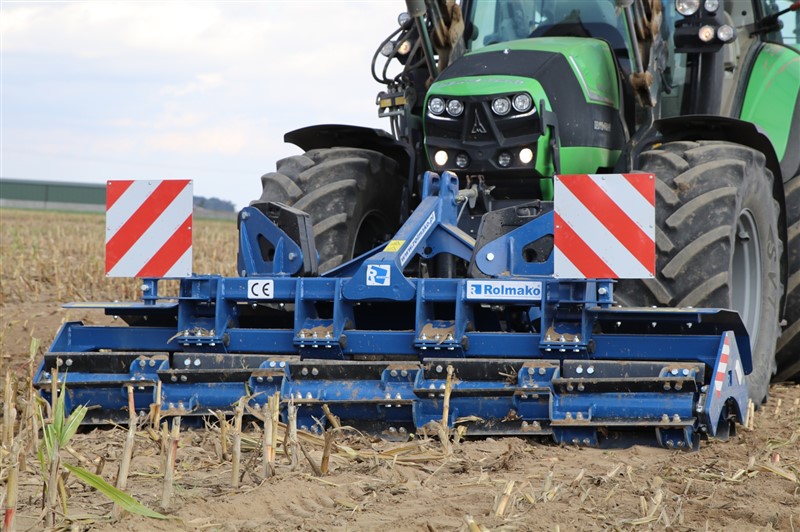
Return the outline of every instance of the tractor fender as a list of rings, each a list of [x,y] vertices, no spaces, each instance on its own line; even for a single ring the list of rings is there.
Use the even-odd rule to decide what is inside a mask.
[[[305,127],[288,132],[284,136],[284,141],[295,145],[306,151],[314,149],[340,147],[352,147],[372,150],[381,153],[394,160],[400,165],[401,173],[412,179],[411,173],[413,169],[412,161],[413,159],[411,147],[397,140],[388,131],[351,125],[331,124],[323,124]]]
[[[747,146],[764,154],[766,160],[765,165],[773,173],[773,196],[780,206],[780,214],[778,222],[778,232],[783,245],[780,272],[783,291],[779,307],[782,317],[785,313],[786,294],[788,283],[789,258],[787,246],[788,234],[784,185],[792,176],[784,176],[781,170],[781,166],[772,143],[760,127],[753,123],[733,118],[710,115],[687,115],[656,120],[648,126],[643,127],[632,137],[624,148],[614,170],[622,173],[634,170],[640,154],[663,143],[679,141],[724,141]]]

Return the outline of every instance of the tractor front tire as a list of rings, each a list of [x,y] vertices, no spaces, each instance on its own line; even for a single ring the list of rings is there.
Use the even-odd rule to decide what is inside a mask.
[[[320,272],[327,271],[373,248],[391,237],[400,226],[400,210],[404,180],[395,161],[378,152],[356,148],[337,147],[311,150],[302,155],[292,156],[278,161],[276,170],[261,177],[263,188],[261,197],[250,204],[254,206],[274,201],[302,210],[309,214],[313,225]]]
[[[620,303],[631,306],[654,306],[728,308],[737,310],[749,332],[752,352],[753,370],[747,379],[750,397],[758,406],[767,398],[770,379],[776,369],[775,349],[779,328],[779,308],[782,292],[780,265],[782,246],[778,231],[779,207],[773,196],[773,176],[766,167],[764,155],[742,145],[720,142],[675,142],[664,144],[641,155],[638,166],[639,171],[656,174],[656,238],[657,250],[656,279],[621,281],[615,292]]]
[[[785,313],[784,317],[786,324],[777,343],[777,360],[778,368],[776,380],[783,380],[792,379],[800,381],[800,175],[796,175],[785,185],[785,198],[787,226],[788,280]]]

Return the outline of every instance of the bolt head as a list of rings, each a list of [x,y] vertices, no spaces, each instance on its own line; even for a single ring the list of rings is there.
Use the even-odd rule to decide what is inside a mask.
[[[486,256],[486,260],[490,262],[494,260],[495,258],[495,257],[494,253],[489,252]]]

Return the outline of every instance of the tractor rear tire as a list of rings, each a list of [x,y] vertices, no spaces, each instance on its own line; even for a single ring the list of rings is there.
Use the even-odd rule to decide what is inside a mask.
[[[404,181],[396,162],[380,153],[365,149],[338,147],[308,151],[302,155],[292,156],[278,161],[276,170],[261,177],[263,188],[261,197],[250,204],[256,206],[273,200],[304,211],[310,215],[313,226],[316,248],[319,254],[319,272],[327,271],[371,249],[390,238],[400,226],[400,208]]]
[[[777,343],[777,359],[778,371],[776,377],[776,381],[793,379],[800,382],[800,175],[792,178],[785,186],[785,197],[787,226],[788,280],[786,303],[786,312],[784,318],[787,322]]]
[[[765,156],[743,145],[718,142],[672,142],[643,153],[638,162],[639,171],[656,174],[656,238],[657,250],[656,279],[620,281],[615,293],[620,304],[631,306],[655,306],[728,308],[738,310],[750,334],[753,369],[747,380],[750,397],[758,406],[767,398],[770,379],[776,369],[775,348],[779,330],[779,304],[782,293],[780,266],[782,246],[778,231],[779,207],[773,196],[773,176],[765,166]]]

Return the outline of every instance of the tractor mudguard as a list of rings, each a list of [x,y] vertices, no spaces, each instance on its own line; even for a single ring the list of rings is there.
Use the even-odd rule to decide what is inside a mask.
[[[410,147],[394,138],[391,134],[383,130],[350,125],[332,124],[323,124],[310,126],[291,131],[284,135],[284,141],[295,145],[306,151],[316,149],[338,147],[353,147],[373,150],[383,154],[399,163],[402,175],[408,175],[412,168],[413,153]]]

